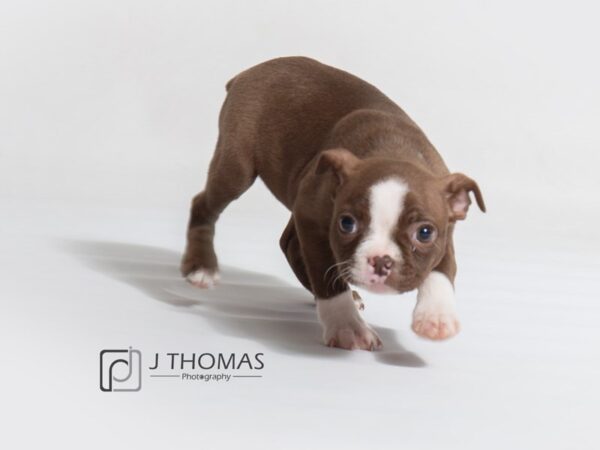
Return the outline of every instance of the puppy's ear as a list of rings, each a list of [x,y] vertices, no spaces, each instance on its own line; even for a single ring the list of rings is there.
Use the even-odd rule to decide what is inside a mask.
[[[466,218],[467,213],[471,200],[469,195],[471,192],[474,194],[478,208],[485,213],[486,209],[481,192],[476,182],[462,173],[455,173],[441,179],[442,188],[448,202],[451,221],[462,220]]]
[[[342,148],[341,148],[327,150],[322,152],[317,163],[315,171],[317,175],[332,171],[336,174],[340,182],[341,183],[345,181],[355,169],[360,161],[354,154],[347,150]]]

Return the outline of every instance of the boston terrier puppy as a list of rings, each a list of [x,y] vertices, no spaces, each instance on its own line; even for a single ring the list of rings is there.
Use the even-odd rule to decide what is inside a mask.
[[[219,279],[218,266],[213,244],[216,221],[227,205],[246,191],[259,175],[275,197],[291,211],[291,217],[280,240],[280,245],[299,282],[314,295],[326,345],[340,348],[374,350],[383,346],[379,336],[361,317],[359,297],[349,286],[354,285],[376,293],[400,293],[419,289],[411,327],[420,336],[438,341],[454,336],[459,330],[453,285],[456,269],[452,235],[455,221],[465,219],[473,194],[479,208],[486,211],[482,195],[475,181],[460,173],[450,173],[441,157],[420,129],[404,111],[375,87],[348,73],[304,57],[285,57],[264,62],[237,75],[226,86],[228,93],[219,115],[219,137],[209,170],[205,190],[193,198],[181,272],[190,283],[201,288],[212,288]]]

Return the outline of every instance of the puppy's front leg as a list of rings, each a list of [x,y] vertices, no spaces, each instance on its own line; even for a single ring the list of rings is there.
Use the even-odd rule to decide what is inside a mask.
[[[460,326],[457,316],[454,289],[453,285],[447,275],[440,271],[433,270],[426,278],[422,284],[418,289],[417,302],[413,314],[412,328],[415,333],[422,337],[434,340],[441,340],[449,338],[455,335],[459,332]]]
[[[326,345],[350,350],[355,349],[373,350],[381,348],[382,344],[380,339],[375,332],[361,317],[353,294],[346,281],[340,275],[339,268],[329,245],[327,230],[310,218],[294,217],[303,260],[313,293],[316,299],[319,320],[323,328],[323,338]]]
[[[356,349],[375,350],[382,347],[382,343],[379,337],[375,332],[361,317],[351,290],[349,289],[333,297],[326,299],[317,299],[317,306],[318,316],[323,328],[323,338],[326,345],[333,347],[338,347],[350,350]]]

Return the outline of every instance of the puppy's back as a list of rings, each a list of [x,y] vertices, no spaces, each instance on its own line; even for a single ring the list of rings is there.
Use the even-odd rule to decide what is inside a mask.
[[[396,114],[405,115],[403,111],[374,86],[346,72],[305,57],[283,57],[261,63],[240,73],[227,83],[227,96],[222,108],[219,122],[221,135],[225,137],[235,135],[237,141],[249,142],[249,147],[244,150],[252,154],[257,172],[276,196],[286,204],[290,202],[301,170],[320,150],[337,122],[350,113],[360,109],[372,109]]]

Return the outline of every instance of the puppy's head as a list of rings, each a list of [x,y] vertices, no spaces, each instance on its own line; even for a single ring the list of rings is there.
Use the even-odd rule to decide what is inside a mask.
[[[317,173],[334,172],[338,181],[330,230],[330,244],[336,258],[339,275],[350,283],[378,293],[404,292],[417,288],[432,269],[438,265],[445,254],[448,234],[453,223],[465,218],[471,201],[468,194],[473,193],[480,210],[486,211],[481,193],[476,183],[465,175],[457,173],[439,178],[414,164],[383,158],[370,158],[362,161],[345,149],[334,149],[323,152],[316,169]]]

